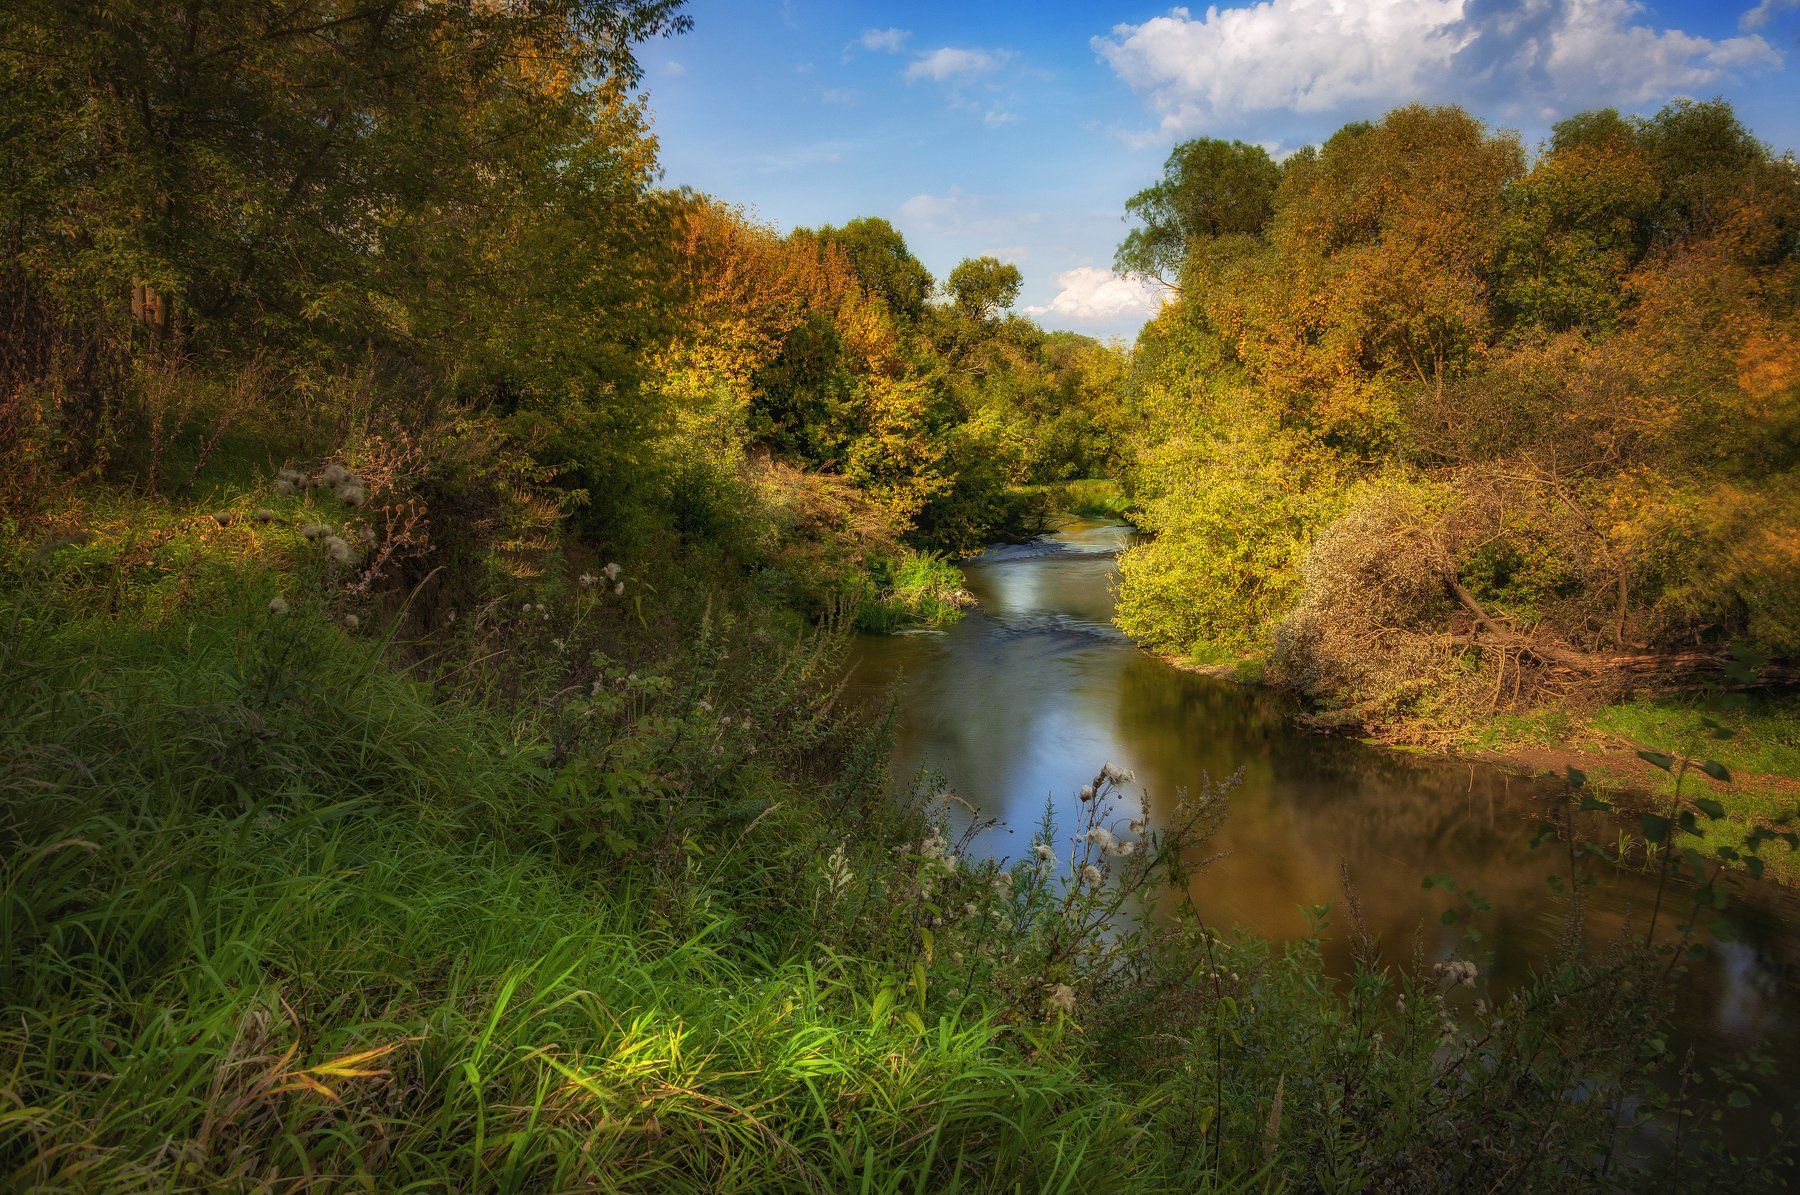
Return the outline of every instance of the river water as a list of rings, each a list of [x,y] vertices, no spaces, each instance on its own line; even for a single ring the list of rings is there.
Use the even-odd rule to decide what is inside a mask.
[[[1546,877],[1567,872],[1567,857],[1558,847],[1529,844],[1563,785],[1481,765],[1394,752],[1298,729],[1269,691],[1185,672],[1136,649],[1111,623],[1113,566],[1132,529],[1116,523],[1077,519],[1041,541],[992,549],[965,568],[978,607],[947,631],[858,638],[847,693],[874,709],[897,690],[895,763],[901,777],[928,770],[996,825],[977,836],[974,850],[1014,858],[1024,853],[1049,800],[1063,826],[1075,825],[1076,792],[1108,760],[1135,771],[1155,814],[1170,810],[1181,792],[1241,772],[1225,824],[1208,846],[1227,853],[1196,876],[1193,893],[1212,923],[1246,927],[1279,942],[1306,934],[1306,907],[1341,902],[1340,859],[1347,866],[1386,961],[1404,966],[1419,934],[1427,962],[1451,956],[1462,931],[1439,920],[1453,899],[1421,879],[1443,873],[1493,903],[1477,920],[1497,984],[1518,983],[1558,943],[1568,908]],[[1732,897],[1737,941],[1711,944],[1681,991],[1676,1026],[1706,1060],[1755,1049],[1781,1062],[1780,1099],[1800,1099],[1800,900],[1791,889],[1748,883]],[[1586,933],[1595,944],[1647,923],[1655,879],[1602,864],[1589,900]],[[1351,967],[1346,933],[1327,941],[1326,960],[1340,974]],[[1618,825],[1589,814],[1588,833],[1611,839]]]

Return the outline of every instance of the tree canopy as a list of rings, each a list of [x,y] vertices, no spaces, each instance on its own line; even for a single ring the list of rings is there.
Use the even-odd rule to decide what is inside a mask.
[[[1200,240],[1237,235],[1258,235],[1269,220],[1280,169],[1262,146],[1202,137],[1178,145],[1166,161],[1161,179],[1126,201],[1127,216],[1141,222],[1119,246],[1115,264],[1121,272],[1148,276],[1173,284],[1191,245]]]
[[[1022,285],[1022,276],[1017,266],[989,255],[964,260],[953,269],[946,281],[946,289],[955,306],[961,311],[978,319],[989,319],[1014,304]]]

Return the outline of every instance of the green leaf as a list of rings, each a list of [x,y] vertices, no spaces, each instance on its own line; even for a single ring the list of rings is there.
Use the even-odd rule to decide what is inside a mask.
[[[1725,817],[1725,808],[1719,801],[1709,798],[1696,798],[1693,803],[1707,817],[1712,820],[1718,820]]]
[[[1673,823],[1670,819],[1656,814],[1646,813],[1639,816],[1640,824],[1647,840],[1654,843],[1660,843],[1664,842]]]
[[[1701,771],[1716,780],[1729,784],[1732,780],[1731,774],[1725,765],[1709,759],[1702,762],[1699,766]]]
[[[1566,769],[1566,778],[1569,785],[1574,788],[1579,788],[1585,785],[1587,777],[1584,772],[1569,765]]]
[[[1590,794],[1584,794],[1578,807],[1578,811],[1596,811],[1611,812],[1614,807],[1611,803],[1595,797]]]
[[[1453,909],[1445,909],[1441,915],[1441,923],[1447,925],[1453,924],[1459,919],[1459,911]]]
[[[1636,755],[1645,761],[1663,770],[1668,771],[1672,770],[1675,760],[1673,756],[1666,753],[1642,750],[1636,751]]]
[[[1429,889],[1436,887],[1442,887],[1452,891],[1455,891],[1455,884],[1451,876],[1444,874],[1425,876],[1422,881],[1422,888]]]

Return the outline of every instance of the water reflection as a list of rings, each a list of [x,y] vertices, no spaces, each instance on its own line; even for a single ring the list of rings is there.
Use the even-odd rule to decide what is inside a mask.
[[[1076,522],[1046,542],[994,550],[967,569],[980,608],[944,634],[865,638],[858,645],[849,692],[874,705],[900,682],[896,755],[901,775],[927,768],[998,825],[977,839],[977,848],[995,855],[1020,855],[1049,800],[1065,825],[1073,824],[1074,792],[1108,759],[1134,770],[1164,816],[1185,789],[1241,771],[1229,818],[1211,846],[1228,852],[1195,880],[1195,896],[1212,921],[1243,926],[1280,941],[1305,933],[1305,907],[1340,900],[1339,860],[1348,864],[1368,920],[1391,963],[1410,961],[1416,934],[1428,960],[1448,956],[1460,932],[1438,920],[1450,898],[1420,885],[1425,875],[1447,873],[1495,906],[1478,921],[1501,983],[1518,980],[1558,942],[1567,908],[1545,877],[1567,871],[1567,857],[1528,845],[1555,786],[1483,766],[1412,756],[1296,731],[1273,694],[1180,671],[1136,650],[1110,623],[1113,556],[1130,532],[1116,523]],[[1697,966],[1679,1007],[1680,1025],[1710,1057],[1758,1047],[1783,1060],[1785,1096],[1800,1088],[1800,900],[1774,885],[1758,885],[1733,910],[1742,939],[1717,948]],[[1587,935],[1596,942],[1645,924],[1654,880],[1610,869],[1589,896]],[[1348,944],[1340,938],[1327,944],[1327,959],[1339,971],[1349,968]],[[1613,828],[1598,822],[1591,830],[1608,838]]]

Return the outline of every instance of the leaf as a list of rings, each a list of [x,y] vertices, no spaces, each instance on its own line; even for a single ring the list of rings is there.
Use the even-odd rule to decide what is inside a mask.
[[[1446,874],[1424,876],[1421,887],[1427,890],[1436,887],[1442,887],[1452,891],[1456,890],[1452,877]]]
[[[1588,794],[1584,794],[1578,807],[1578,811],[1597,811],[1610,812],[1615,808],[1612,804]]]
[[[1566,768],[1566,778],[1569,785],[1573,788],[1579,788],[1585,785],[1587,778],[1585,772],[1570,766]]]
[[[1709,759],[1702,762],[1699,766],[1701,771],[1716,780],[1729,784],[1732,780],[1731,774],[1725,765]]]
[[[1709,798],[1697,798],[1692,802],[1705,816],[1712,820],[1718,820],[1724,818],[1726,814],[1724,806],[1717,800]]]
[[[1675,762],[1674,757],[1666,753],[1642,750],[1637,750],[1636,755],[1645,761],[1665,771],[1671,771]]]
[[[1666,838],[1673,823],[1670,819],[1656,814],[1644,813],[1639,818],[1643,832],[1647,840],[1654,843],[1662,843]]]
[[[1440,918],[1442,924],[1448,925],[1453,924],[1458,920],[1459,912],[1453,908],[1444,910]]]

